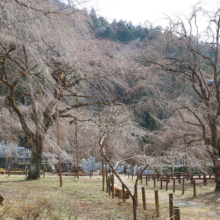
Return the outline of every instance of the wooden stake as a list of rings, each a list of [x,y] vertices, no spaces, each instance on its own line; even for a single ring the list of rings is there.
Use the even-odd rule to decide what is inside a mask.
[[[62,177],[61,162],[61,155],[60,142],[60,138],[59,123],[59,109],[58,94],[58,87],[56,90],[57,106],[57,138],[59,150],[59,169],[60,183],[60,187],[62,187]]]
[[[173,219],[177,220],[180,220],[180,211],[179,207],[174,206],[174,212],[175,218]]]
[[[123,183],[122,185],[123,197],[123,203],[125,203],[125,188]]]
[[[196,183],[194,179],[193,184],[193,192],[194,192],[193,196],[196,197]]]
[[[8,166],[8,177],[10,177],[10,166]]]
[[[25,166],[25,175],[27,178],[27,166]]]
[[[185,185],[185,178],[183,176],[182,181],[182,195],[184,195]]]
[[[106,174],[102,175],[102,191],[106,190],[105,189],[105,175]]]
[[[168,191],[168,179],[166,179],[166,191]]]
[[[109,189],[108,190],[109,185],[108,181],[109,182],[108,178],[107,177],[106,182],[106,193],[108,193],[108,191]]]
[[[114,174],[112,174],[112,199],[114,199],[114,193],[115,195],[114,190]]]
[[[108,190],[110,196],[111,194],[111,177],[109,177],[108,182]]]
[[[142,187],[142,196],[143,204],[143,208],[146,212],[146,202],[145,193],[145,189],[146,188]]]
[[[173,195],[171,192],[169,195],[169,205],[170,219],[174,220],[173,219],[175,218],[173,218],[174,212],[173,214],[174,209],[173,202]]]
[[[159,217],[159,203],[158,190],[155,190],[155,203],[156,213],[156,217]]]
[[[173,193],[175,193],[175,179],[173,177]]]
[[[156,177],[154,177],[154,188],[156,188]]]

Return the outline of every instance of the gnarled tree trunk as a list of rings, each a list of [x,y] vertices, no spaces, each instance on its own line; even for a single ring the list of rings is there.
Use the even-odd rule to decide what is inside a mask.
[[[37,131],[35,135],[33,135],[30,141],[31,141],[32,145],[32,153],[30,163],[30,168],[28,176],[28,178],[26,179],[35,180],[40,178],[40,174],[42,158],[43,140],[43,138],[41,134]]]

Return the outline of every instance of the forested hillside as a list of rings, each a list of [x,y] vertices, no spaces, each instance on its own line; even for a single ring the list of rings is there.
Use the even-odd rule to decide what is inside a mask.
[[[219,154],[218,117],[220,113],[218,58],[218,42],[204,42],[204,38],[188,32],[188,23],[171,23],[170,29],[165,29],[151,25],[141,25],[135,26],[130,22],[114,20],[111,24],[104,18],[96,14],[93,8],[91,12],[76,9],[79,2],[74,5],[66,5],[57,0],[39,1],[16,1],[1,1],[0,34],[0,71],[1,77],[0,84],[1,122],[0,137],[32,149],[33,153],[31,163],[33,167],[29,174],[29,179],[35,179],[39,177],[42,155],[42,151],[46,151],[58,153],[60,149],[74,155],[78,155],[78,146],[80,146],[80,157],[97,155],[101,158],[100,152],[104,149],[107,156],[116,160],[129,157],[128,163],[142,163],[147,155],[157,157],[168,155],[181,160],[187,160],[188,165],[200,169],[205,169],[204,158],[208,158],[213,161],[217,169],[216,161]],[[56,126],[59,121],[60,127],[61,144],[57,144],[57,133]],[[106,140],[103,146],[99,142],[101,137]],[[143,161],[136,159],[141,155]],[[194,13],[194,18],[199,11]],[[200,151],[196,150],[199,145]]]

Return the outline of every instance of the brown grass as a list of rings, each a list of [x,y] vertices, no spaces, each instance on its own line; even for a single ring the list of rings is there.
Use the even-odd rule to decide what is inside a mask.
[[[0,175],[0,191],[5,197],[4,205],[0,207],[0,219],[9,219],[24,220],[40,219],[44,220],[48,219],[75,219],[79,220],[98,219],[103,220],[112,219],[132,219],[132,206],[131,201],[124,203],[118,198],[113,199],[105,192],[101,191],[101,177],[94,177],[91,179],[87,177],[81,177],[77,179],[74,177],[63,177],[63,187],[59,188],[59,180],[58,176],[52,176],[33,181],[26,181],[24,176],[18,176],[12,175],[8,178],[4,175]],[[143,212],[139,208],[138,213],[139,219],[144,219]]]

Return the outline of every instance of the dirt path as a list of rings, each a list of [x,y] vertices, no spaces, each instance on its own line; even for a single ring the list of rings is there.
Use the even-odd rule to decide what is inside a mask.
[[[178,206],[180,209],[181,215],[181,219],[194,220],[198,219],[199,220],[205,219],[220,220],[220,206],[214,202],[206,203],[202,203],[191,201],[190,201],[181,196],[181,194],[180,190],[176,190],[176,192],[174,195],[174,206]],[[154,212],[154,194],[153,181],[148,181],[148,186],[144,185],[145,181],[145,179],[143,179],[143,183],[142,185],[139,181],[138,188],[138,195],[139,207],[142,207],[142,200],[141,187],[145,186],[146,194],[146,199],[147,207],[150,212]],[[170,189],[169,191],[161,190],[157,188],[159,191],[160,213],[161,217],[163,217],[163,219],[168,219],[169,213],[168,201],[169,197],[169,193],[173,193]],[[128,177],[126,176],[121,176],[122,179],[132,192],[133,192],[134,184],[134,180],[128,179]],[[120,185],[120,181],[116,180],[115,181],[116,184]],[[156,182],[158,188],[160,186],[160,182]],[[164,186],[165,188],[165,182],[164,184],[163,182]],[[126,202],[130,202],[132,201],[128,201]]]

